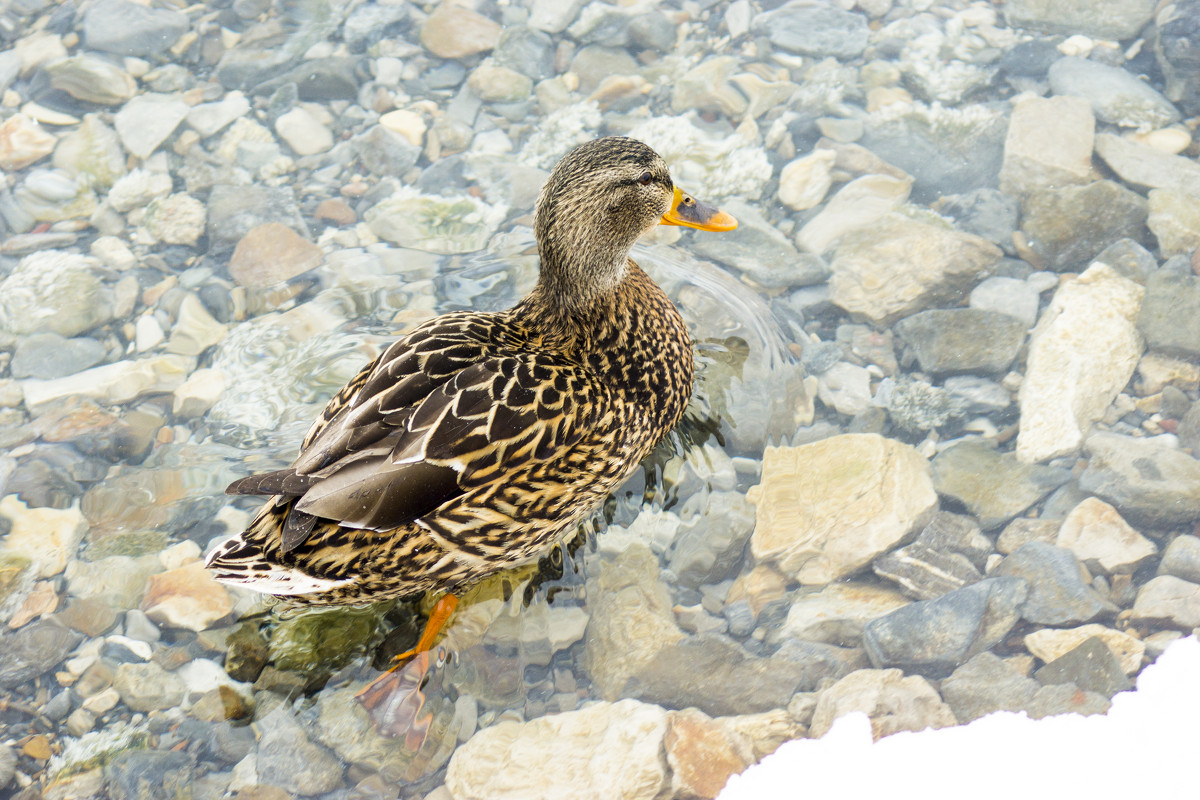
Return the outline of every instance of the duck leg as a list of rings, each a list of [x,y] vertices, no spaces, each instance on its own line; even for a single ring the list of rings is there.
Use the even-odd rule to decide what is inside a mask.
[[[439,599],[430,614],[419,640],[413,648],[394,657],[393,666],[357,693],[356,698],[372,717],[390,718],[397,715],[412,718],[410,723],[400,725],[400,730],[417,731],[428,725],[428,718],[421,720],[415,717],[425,702],[421,692],[425,677],[431,665],[429,653],[434,641],[456,608],[458,599],[454,594],[448,593]]]

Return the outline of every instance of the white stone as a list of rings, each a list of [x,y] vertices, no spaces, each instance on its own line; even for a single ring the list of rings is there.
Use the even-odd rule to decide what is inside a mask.
[[[305,108],[298,106],[279,117],[275,123],[275,130],[285,141],[293,151],[302,156],[312,155],[328,151],[333,146],[333,137],[330,130]]]
[[[234,90],[219,101],[197,105],[191,108],[186,117],[188,125],[203,137],[211,136],[241,117],[249,113],[251,105],[242,92]]]
[[[177,355],[162,355],[135,360],[118,362],[97,367],[66,377],[50,380],[23,380],[21,386],[27,407],[32,409],[55,400],[75,395],[89,398],[105,404],[121,404],[145,395],[169,393],[181,385],[194,365],[194,359]]]
[[[218,401],[227,388],[227,378],[221,370],[213,368],[205,368],[194,371],[174,392],[172,409],[174,414],[186,418],[200,417]]]
[[[1109,404],[1127,384],[1143,351],[1143,340],[1135,325],[1145,289],[1098,261],[1077,278],[1063,282],[1031,335],[1026,374],[1020,389],[1020,427],[1016,449],[1017,457],[1028,464],[1078,452],[1091,425],[1101,419]]]
[[[1046,663],[1063,655],[1094,636],[1102,639],[1114,654],[1126,674],[1134,674],[1140,669],[1145,649],[1144,642],[1130,634],[1094,623],[1068,629],[1045,628],[1024,636],[1024,643],[1029,652]]]
[[[614,703],[600,702],[576,711],[540,717],[529,722],[505,721],[480,730],[450,758],[445,784],[456,800],[608,800],[613,797],[628,800],[654,800],[669,787],[662,751],[668,716],[662,708],[628,699]],[[532,769],[533,764],[553,765],[546,769]]]
[[[529,27],[552,34],[559,34],[573,21],[587,0],[534,0],[531,7],[529,17]]]
[[[802,584],[825,584],[856,572],[878,555],[898,545],[926,523],[938,506],[929,463],[913,447],[875,434],[845,434],[798,447],[766,447],[761,483],[751,488],[747,496],[756,507],[757,519],[750,547],[757,562],[772,561]]]
[[[1000,173],[1000,189],[1017,196],[1050,187],[1088,183],[1095,177],[1091,162],[1095,123],[1090,103],[1082,98],[1070,96],[1043,98],[1025,94],[1015,100],[1004,148],[1004,158]]]
[[[11,522],[11,529],[3,541],[3,551],[15,553],[25,556],[35,565],[39,577],[46,578],[59,574],[75,556],[79,544],[88,529],[88,523],[76,505],[64,509],[42,508],[29,508],[15,495],[9,495],[0,500],[0,514]]]
[[[807,155],[797,159],[784,166],[780,173],[778,195],[781,202],[795,210],[804,210],[815,207],[823,200],[832,183],[831,173],[836,159],[836,151],[818,148]]]
[[[836,718],[855,711],[863,712],[870,718],[873,738],[878,739],[900,731],[917,731],[929,728],[939,728],[958,724],[952,712],[925,678],[916,675],[907,677],[898,669],[874,670],[863,669],[853,672],[820,693],[810,729],[810,736],[819,737],[827,733]]]
[[[148,93],[131,98],[114,117],[114,125],[127,151],[139,158],[146,159],[170,136],[191,110],[186,103],[170,95]]]
[[[101,236],[91,243],[89,250],[90,255],[98,259],[107,266],[119,270],[127,270],[137,264],[137,259],[125,242],[116,236]]]
[[[997,276],[986,279],[972,290],[969,299],[969,306],[974,309],[1002,313],[1018,319],[1031,328],[1036,322],[1039,303],[1039,291],[1027,281]]]
[[[211,316],[200,300],[195,295],[188,293],[179,306],[178,318],[166,346],[168,352],[191,356],[198,355],[225,337],[226,327]]]
[[[139,317],[135,325],[135,349],[140,353],[144,353],[154,348],[165,339],[165,334],[156,317],[151,312]]]
[[[158,241],[170,244],[195,245],[205,231],[207,216],[206,206],[200,201],[185,193],[175,193],[164,197],[156,198],[147,206],[143,221],[145,230]]]
[[[1139,590],[1132,612],[1131,622],[1145,621],[1165,624],[1185,630],[1190,630],[1200,626],[1200,585],[1170,575],[1161,575],[1152,579]]]
[[[797,237],[798,246],[807,251],[818,254],[824,253],[847,233],[872,225],[909,199],[912,183],[911,179],[901,179],[888,175],[873,174],[860,176],[841,188],[821,212],[804,225]]]
[[[153,199],[170,194],[172,187],[172,180],[169,174],[139,168],[131,171],[117,180],[112,187],[108,195],[108,204],[116,211],[124,213],[147,206]]]
[[[74,336],[110,320],[112,309],[102,299],[104,292],[103,285],[97,273],[99,264],[96,259],[62,251],[45,250],[24,257],[0,283],[0,327],[19,335],[44,332],[53,332],[68,338]]]
[[[842,414],[853,416],[865,411],[871,405],[870,373],[866,368],[846,362],[839,362],[818,376],[818,396],[822,403]]]
[[[1081,562],[1093,570],[1097,568],[1106,573],[1132,573],[1140,563],[1156,553],[1157,549],[1153,543],[1130,526],[1113,506],[1095,497],[1089,497],[1080,502],[1067,516],[1060,527],[1054,545],[1071,550]]]
[[[843,646],[859,642],[864,624],[909,604],[911,600],[895,590],[871,584],[850,581],[833,583],[815,593],[801,596],[792,604],[785,622],[771,637],[777,642],[792,638],[835,644]]]
[[[379,124],[404,138],[413,145],[419,147],[423,146],[424,138],[427,127],[424,118],[418,113],[404,109],[398,109],[383,115],[379,118]]]

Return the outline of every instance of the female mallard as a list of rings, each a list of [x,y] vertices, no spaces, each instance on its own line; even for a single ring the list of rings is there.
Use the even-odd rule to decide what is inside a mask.
[[[499,313],[455,312],[429,320],[391,345],[332,399],[305,438],[299,456],[288,469],[239,479],[226,490],[233,494],[273,495],[246,530],[218,546],[206,560],[216,578],[304,604],[343,605],[438,591],[447,591],[533,558],[564,537],[639,465],[682,415],[692,390],[693,362],[690,340],[681,316],[661,289],[628,257],[635,240],[659,223],[722,231],[737,227],[733,217],[697,202],[674,186],[665,163],[650,147],[629,138],[609,136],[577,147],[554,168],[538,200],[534,221],[541,266],[537,287],[513,308]],[[427,650],[457,601],[449,593],[435,608],[416,651]]]

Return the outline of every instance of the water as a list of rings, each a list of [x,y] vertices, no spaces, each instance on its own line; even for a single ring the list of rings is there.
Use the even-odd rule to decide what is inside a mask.
[[[29,0],[0,8],[0,443],[0,793],[45,798],[276,795],[334,798],[714,797],[724,780],[788,739],[823,732],[847,685],[898,666],[908,677],[886,731],[965,722],[992,709],[1095,713],[1172,639],[1196,626],[1200,506],[1200,333],[1187,303],[1200,303],[1196,125],[1200,88],[1187,44],[1200,4],[1179,0],[1150,27],[1151,7],[1112,0],[1075,19],[1069,10],[948,0],[861,0],[855,7],[712,1],[613,6],[517,0],[435,8],[404,3],[268,2],[149,7],[112,0],[86,7]],[[568,543],[469,590],[429,661],[399,672],[396,690],[369,715],[354,695],[413,643],[434,597],[363,608],[296,611],[212,583],[197,565],[202,552],[245,525],[260,501],[223,495],[237,476],[285,467],[329,397],[397,335],[439,312],[512,306],[537,280],[531,209],[547,170],[575,144],[606,133],[636,135],[664,155],[682,186],[740,217],[734,235],[659,229],[632,254],[679,306],[696,345],[696,393],[682,423]],[[1067,342],[1055,372],[1088,377],[1046,393],[1088,395],[1033,441],[1036,402],[1038,340]],[[1075,316],[1097,327],[1029,335],[1032,325]],[[1123,435],[1113,452],[1138,450],[1128,470],[1090,431]]]

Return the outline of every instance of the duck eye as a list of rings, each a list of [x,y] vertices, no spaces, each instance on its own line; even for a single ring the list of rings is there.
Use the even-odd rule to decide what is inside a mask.
[[[652,174],[648,171],[642,174],[637,180],[638,183],[644,186],[650,184],[653,178]]]

